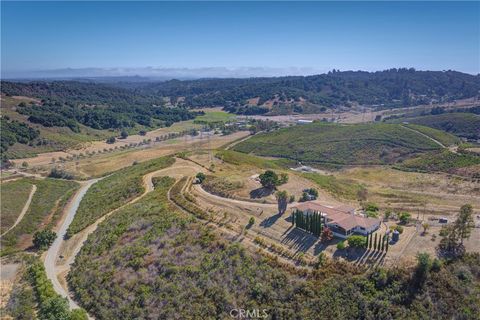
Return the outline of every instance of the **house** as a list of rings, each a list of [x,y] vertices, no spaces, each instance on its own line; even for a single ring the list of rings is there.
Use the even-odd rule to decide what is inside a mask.
[[[355,234],[366,235],[380,228],[381,219],[379,219],[361,216],[355,213],[355,208],[344,205],[336,207],[331,207],[320,204],[318,201],[311,201],[298,204],[292,209],[307,213],[319,213],[324,219],[325,225],[330,228],[334,235],[340,238],[346,238],[351,235]]]
[[[313,123],[313,120],[303,119],[299,119],[295,122],[298,124],[308,124]]]

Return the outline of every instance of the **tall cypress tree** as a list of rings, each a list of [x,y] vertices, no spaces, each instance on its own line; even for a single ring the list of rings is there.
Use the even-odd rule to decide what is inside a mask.
[[[292,226],[293,228],[294,224],[295,211],[292,211],[291,218],[292,222]]]
[[[378,248],[377,239],[377,234],[375,233],[374,248],[374,249],[376,252]]]
[[[385,252],[388,252],[389,246],[389,238],[387,235],[386,242]]]
[[[370,233],[367,233],[366,239],[366,243],[367,249],[370,249],[369,242]]]
[[[381,245],[381,250],[383,253],[384,249],[385,237],[385,234],[382,238]]]

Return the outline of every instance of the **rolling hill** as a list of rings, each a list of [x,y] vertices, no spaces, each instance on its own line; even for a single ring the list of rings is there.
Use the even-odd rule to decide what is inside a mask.
[[[477,96],[480,89],[480,77],[453,71],[417,71],[413,69],[401,68],[375,72],[353,71],[335,71],[322,75],[239,79],[207,79],[184,81],[174,80],[162,82],[140,83],[125,83],[117,84],[147,95],[168,97],[172,102],[189,107],[221,106],[230,112],[242,114],[261,114],[316,113],[326,108],[348,107],[355,104],[366,105],[382,108],[418,105],[438,101],[448,101]]]
[[[388,164],[397,162],[423,152],[441,149],[439,144],[423,134],[398,124],[387,124],[383,123],[373,124],[366,124],[344,125],[317,122],[309,125],[300,125],[282,129],[269,133],[259,134],[234,146],[234,150],[246,153],[252,153],[263,156],[281,157],[309,163],[328,163],[342,165]],[[438,135],[444,134],[437,130]]]
[[[480,138],[480,115],[470,113],[457,112],[453,113],[445,113],[434,115],[429,115],[414,117],[409,117],[398,119],[392,122],[407,122],[412,124],[416,124],[433,128],[445,131],[460,137],[475,140]]]

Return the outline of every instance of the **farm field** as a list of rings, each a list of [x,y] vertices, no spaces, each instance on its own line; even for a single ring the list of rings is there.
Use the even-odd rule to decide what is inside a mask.
[[[480,177],[478,174],[478,168],[480,165],[480,158],[478,155],[471,153],[455,153],[448,150],[442,150],[442,151],[423,154],[416,158],[405,160],[398,168],[406,170],[425,172],[444,172],[473,178],[474,179]]]
[[[346,125],[319,123],[296,126],[279,130],[272,133],[261,134],[234,146],[234,150],[247,153],[252,153],[263,156],[272,156],[286,158],[298,161],[314,163],[326,163],[342,165],[386,164],[393,163],[416,154],[441,148],[438,144],[423,135],[399,125],[385,124],[368,124]]]
[[[79,186],[77,182],[52,179],[42,179],[22,178],[24,179],[5,183],[8,184],[23,180],[28,185],[35,185],[37,189],[33,197],[30,205],[23,219],[11,230],[5,235],[1,239],[2,248],[1,253],[2,256],[18,250],[24,250],[32,245],[32,237],[34,232],[46,228],[51,228],[55,226],[57,221],[61,218],[61,214],[64,206]],[[16,193],[4,193],[2,185],[2,198],[8,203],[13,201],[12,197],[16,198]],[[2,220],[3,218],[3,210],[2,212]]]
[[[28,145],[16,144],[9,149],[9,152],[17,152],[16,157],[12,161],[19,166],[24,162],[30,165],[46,165],[52,162],[52,159],[58,160],[64,158],[85,154],[106,152],[106,150],[115,149],[145,142],[146,140],[155,141],[157,138],[166,136],[172,133],[178,133],[196,129],[197,131],[204,126],[194,123],[193,119],[175,123],[169,127],[164,127],[149,131],[146,131],[144,135],[136,134],[132,134],[124,139],[118,139],[112,144],[106,142],[106,139],[113,136],[118,136],[118,132],[109,131],[105,130],[102,135],[94,139],[86,137],[82,141],[78,141],[75,144],[63,145],[53,149],[40,149]],[[40,135],[48,137],[51,133],[42,134],[42,130]],[[59,136],[63,139],[69,135],[61,134]],[[69,129],[61,128],[64,131]]]
[[[25,179],[19,179],[19,180],[8,182],[10,183],[2,183],[1,187],[2,191],[1,207],[2,217],[2,222],[0,228],[0,234],[3,234],[7,230],[13,225],[20,214],[30,194],[32,189],[32,185],[30,180]]]
[[[440,130],[443,130],[459,137],[474,139],[478,139],[480,136],[480,116],[472,113],[458,112],[451,113],[446,113],[435,115],[429,115],[414,117],[409,117],[393,120],[390,122],[406,122],[413,124],[429,127]]]

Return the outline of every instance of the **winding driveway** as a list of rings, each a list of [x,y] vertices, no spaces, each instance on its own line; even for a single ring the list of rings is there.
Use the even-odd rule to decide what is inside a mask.
[[[57,233],[57,237],[46,253],[44,264],[47,276],[51,281],[56,292],[62,296],[68,299],[70,308],[80,308],[70,297],[68,293],[60,283],[57,276],[56,269],[56,259],[68,227],[71,223],[82,199],[90,187],[100,179],[96,179],[88,181],[82,185],[75,195],[73,199],[68,205],[66,215],[64,220]]]
[[[183,160],[176,159],[181,165],[175,165],[146,174],[143,178],[143,183],[145,190],[142,194],[116,209],[111,211],[98,219],[92,224],[68,240],[73,243],[72,247],[67,256],[64,257],[66,263],[63,267],[56,264],[57,259],[59,258],[62,245],[66,242],[64,238],[68,227],[72,222],[81,201],[84,196],[90,187],[100,179],[91,180],[84,182],[82,186],[77,192],[73,199],[68,206],[65,218],[57,233],[57,238],[47,252],[44,261],[47,276],[52,282],[54,290],[63,297],[67,298],[71,309],[80,308],[77,303],[73,300],[74,296],[69,290],[59,282],[59,275],[66,274],[70,271],[70,267],[90,234],[96,230],[99,224],[112,214],[126,206],[136,202],[155,189],[151,178],[164,174],[175,177],[185,177],[187,170],[190,175],[200,171],[205,171],[202,167],[186,162],[182,165]],[[94,318],[89,315],[90,320]]]

